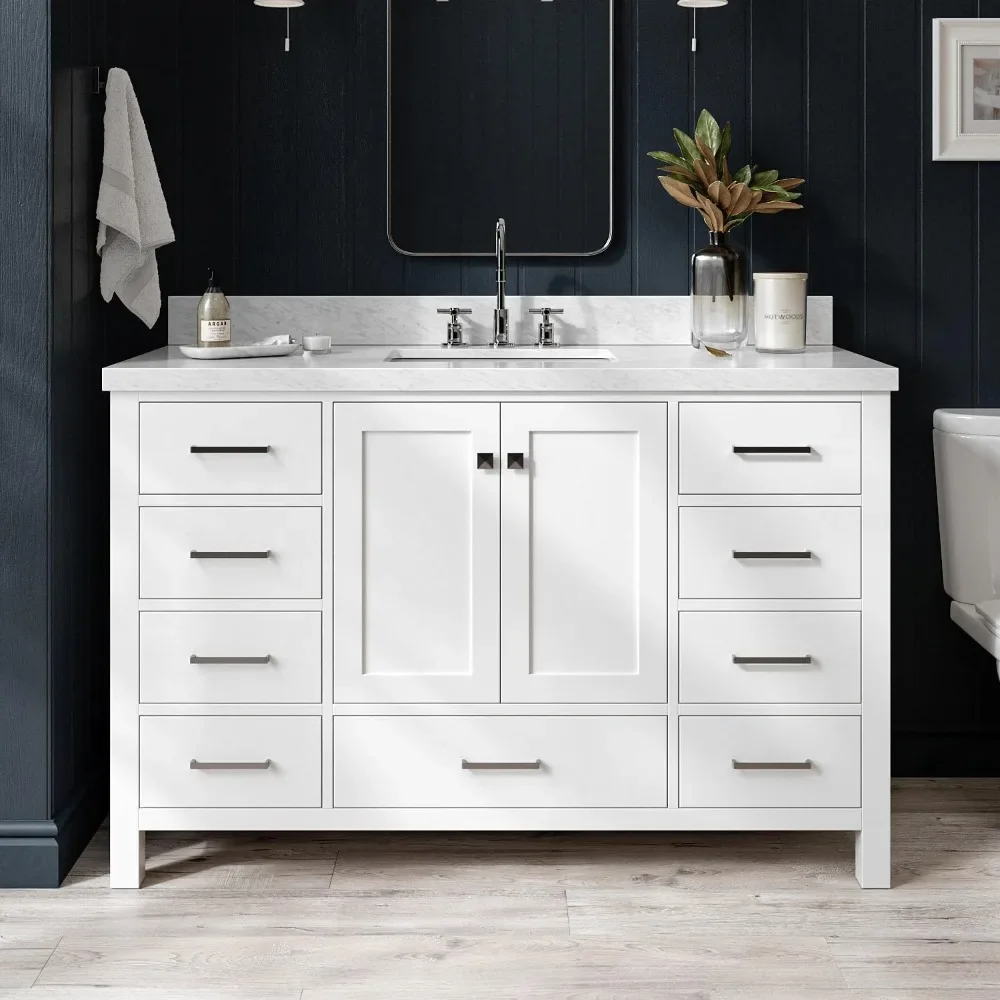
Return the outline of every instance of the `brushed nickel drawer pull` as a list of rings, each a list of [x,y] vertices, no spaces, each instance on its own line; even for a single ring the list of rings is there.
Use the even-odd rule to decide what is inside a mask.
[[[768,559],[773,560],[796,559],[813,559],[813,553],[811,550],[791,551],[754,551],[732,550],[732,557],[737,560]]]
[[[268,454],[270,450],[270,445],[258,446],[206,446],[192,445],[190,448],[190,454]]]
[[[792,762],[767,762],[739,761],[733,758],[732,763],[733,770],[810,770],[815,766],[811,760]]]
[[[191,759],[189,767],[193,770],[265,770],[270,769],[272,762],[269,758],[261,762],[203,762],[196,759]]]
[[[463,770],[538,770],[542,767],[542,762],[539,758],[534,761],[518,762],[476,762],[462,759],[461,766]]]
[[[271,662],[271,658],[269,654],[262,656],[201,656],[193,653],[190,657],[190,664],[211,665],[265,665]]]
[[[269,559],[271,556],[271,550],[257,551],[206,551],[192,550],[190,553],[190,559]]]
[[[813,450],[811,446],[733,446],[733,453],[739,455],[799,455],[812,454]]]
[[[732,658],[732,662],[737,665],[808,665],[812,663],[813,659],[811,655],[799,656],[782,656],[772,657],[750,656],[742,656],[733,654]]]

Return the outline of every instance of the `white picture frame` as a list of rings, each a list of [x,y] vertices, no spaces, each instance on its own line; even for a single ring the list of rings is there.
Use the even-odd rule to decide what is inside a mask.
[[[990,161],[1000,159],[1000,19],[977,18],[969,19],[934,18],[933,22],[932,153],[934,160]]]

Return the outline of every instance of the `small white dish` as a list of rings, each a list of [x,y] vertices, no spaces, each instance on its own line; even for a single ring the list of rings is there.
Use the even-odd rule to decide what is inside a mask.
[[[302,338],[302,342],[304,350],[310,353],[327,353],[331,350],[332,341],[330,336],[318,336],[306,336]]]

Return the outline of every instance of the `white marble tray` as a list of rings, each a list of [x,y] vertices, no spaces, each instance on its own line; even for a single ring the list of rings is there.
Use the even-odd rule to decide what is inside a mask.
[[[292,355],[299,349],[299,345],[294,343],[266,345],[255,344],[239,345],[226,348],[197,347],[188,345],[180,345],[180,352],[189,358],[199,360],[231,360],[244,358],[280,357]]]

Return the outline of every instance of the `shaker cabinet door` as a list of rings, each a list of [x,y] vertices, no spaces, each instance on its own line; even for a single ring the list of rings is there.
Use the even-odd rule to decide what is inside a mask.
[[[360,703],[482,703],[498,701],[499,513],[499,403],[347,403],[334,406],[334,669],[336,701]]]
[[[501,658],[501,699],[513,703],[656,703],[666,701],[667,641],[667,405],[652,403],[517,403],[502,405]]]

